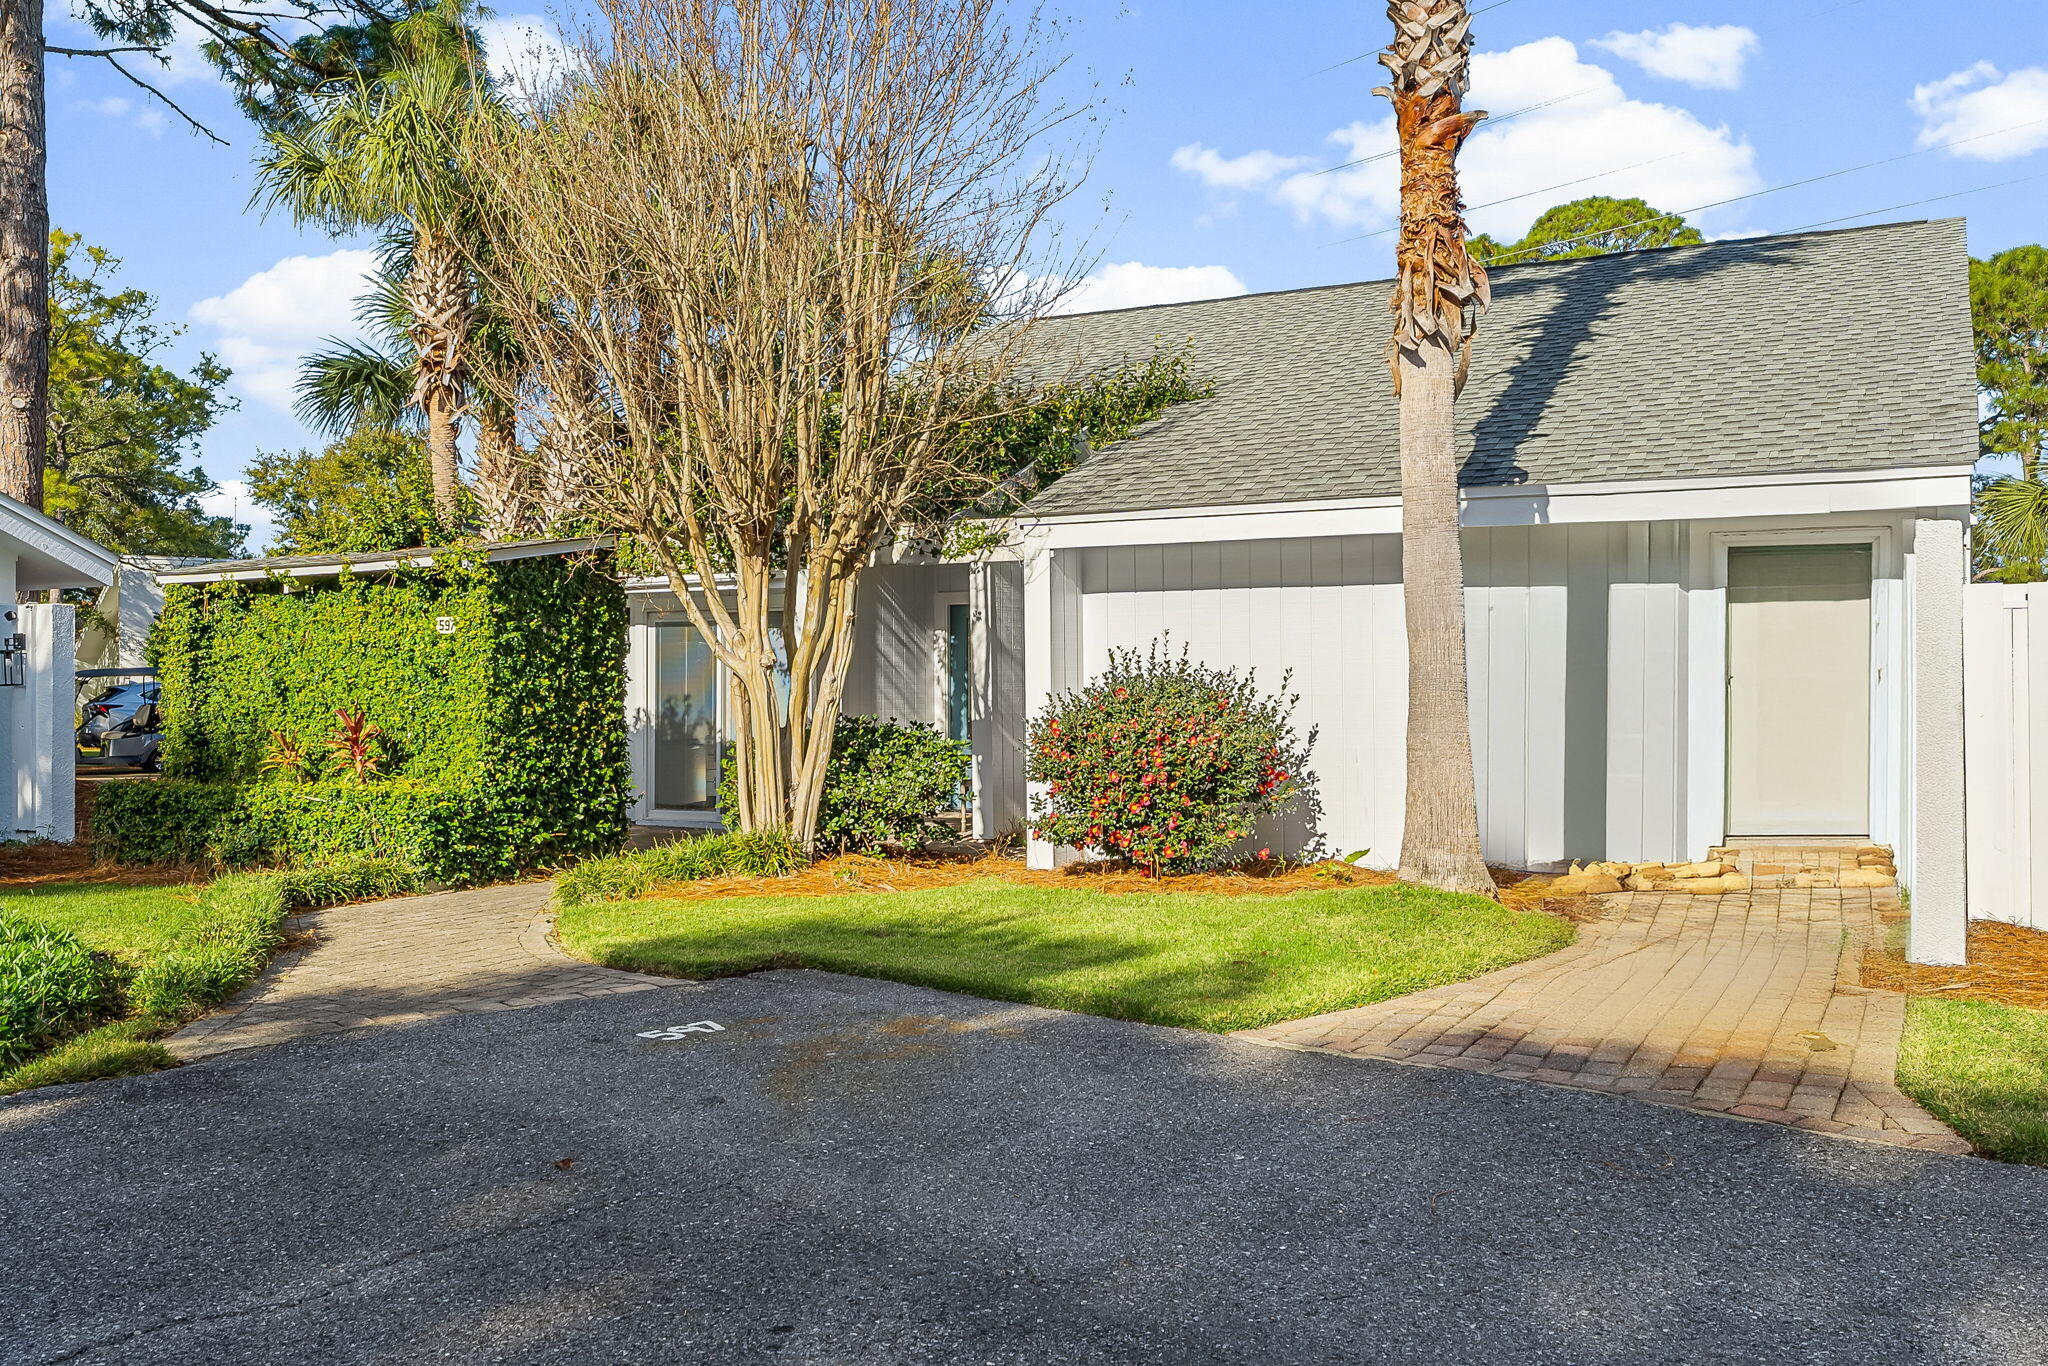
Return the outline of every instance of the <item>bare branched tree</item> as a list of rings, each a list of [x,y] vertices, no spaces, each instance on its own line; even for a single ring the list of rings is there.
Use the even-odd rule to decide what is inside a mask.
[[[1050,210],[1073,188],[1072,158],[1048,136],[1076,112],[1051,97],[1053,29],[996,0],[600,0],[601,22],[548,89],[524,92],[521,127],[490,136],[475,157],[493,216],[483,271],[498,298],[535,301],[516,309],[538,433],[533,479],[543,502],[571,488],[585,515],[637,539],[654,553],[685,611],[729,675],[739,814],[744,826],[813,832],[838,707],[853,652],[857,589],[871,555],[931,492],[960,478],[959,434],[1006,394],[1033,315],[1071,272],[1031,267],[1048,246]]]

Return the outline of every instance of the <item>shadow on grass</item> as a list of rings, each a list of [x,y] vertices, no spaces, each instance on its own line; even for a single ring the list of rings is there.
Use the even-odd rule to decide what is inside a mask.
[[[591,904],[566,908],[557,927],[566,947],[607,967],[692,978],[717,978],[779,968],[808,968],[1141,1022],[1224,1032],[1370,1003],[1467,978],[1565,946],[1573,928],[1547,915],[1509,911],[1487,901],[1409,887],[1381,887],[1253,899],[1187,895],[1111,896],[990,881],[956,887],[842,897]]]

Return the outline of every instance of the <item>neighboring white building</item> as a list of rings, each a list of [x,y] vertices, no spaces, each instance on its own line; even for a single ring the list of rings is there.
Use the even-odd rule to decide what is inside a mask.
[[[60,603],[16,603],[19,595],[52,590],[106,587],[114,579],[116,555],[14,499],[0,496],[0,651],[0,753],[9,781],[0,796],[0,838],[72,841],[75,833],[74,608]]]

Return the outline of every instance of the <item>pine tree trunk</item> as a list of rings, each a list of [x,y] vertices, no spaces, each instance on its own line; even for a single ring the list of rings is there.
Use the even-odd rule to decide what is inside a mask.
[[[42,483],[46,457],[49,348],[49,229],[46,171],[42,0],[0,0],[0,492],[38,510],[42,507]]]
[[[1455,415],[1457,356],[1447,347],[1427,346],[1401,356],[1402,566],[1408,658],[1408,690],[1406,800],[1400,874],[1405,879],[1444,889],[1491,894],[1494,889],[1481,855],[1470,730]]]

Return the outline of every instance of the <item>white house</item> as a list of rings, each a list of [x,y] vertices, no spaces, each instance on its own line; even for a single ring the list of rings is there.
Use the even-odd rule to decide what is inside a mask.
[[[0,752],[9,781],[0,796],[0,838],[70,841],[74,836],[74,608],[63,603],[18,603],[23,594],[65,589],[102,588],[114,580],[115,554],[12,498],[0,496],[0,675]]]
[[[1943,220],[1501,268],[1460,405],[1472,716],[1486,856],[1511,866],[1696,857],[1732,836],[1850,837],[1895,845],[1914,898],[1919,956],[1960,958],[1963,919],[1962,612],[1976,408],[1964,225]],[[968,565],[884,553],[865,585],[846,709],[934,723],[973,749],[973,833],[1015,831],[1027,813],[1021,742],[1027,715],[1098,668],[1112,649],[1166,640],[1300,694],[1299,725],[1315,728],[1319,814],[1260,839],[1396,859],[1403,825],[1405,688],[1396,407],[1382,357],[1389,283],[1375,282],[1054,318],[1039,333],[1049,364],[1087,369],[1186,345],[1215,396],[1180,405],[1039,493],[1012,522],[1007,549]],[[639,796],[631,816],[647,825],[714,825],[725,690],[711,655],[660,580],[631,581],[627,713]],[[1032,862],[1050,866],[1058,851],[1034,841]]]
[[[1500,863],[1538,868],[1576,859],[1680,859],[1740,836],[1854,837],[1897,846],[1923,935],[1960,936],[1963,903],[1961,621],[1976,412],[1964,224],[1952,219],[1501,268],[1461,404],[1472,711],[1485,854]],[[1053,318],[1041,344],[1084,368],[1185,345],[1216,395],[1183,405],[1053,484],[1021,512],[1009,557],[969,566],[895,562],[878,569],[862,604],[863,645],[848,708],[935,722],[972,743],[978,765],[975,830],[992,835],[1022,819],[1021,730],[1030,710],[1099,669],[1109,651],[1169,639],[1211,663],[1292,676],[1302,727],[1315,726],[1320,819],[1279,835],[1393,862],[1401,839],[1405,708],[1396,409],[1381,352],[1389,284],[1376,282]],[[694,737],[716,734],[714,666],[673,603],[655,583],[636,585],[632,685],[644,822],[713,821],[717,755]],[[1034,842],[1032,861],[1049,867],[1057,851]]]

